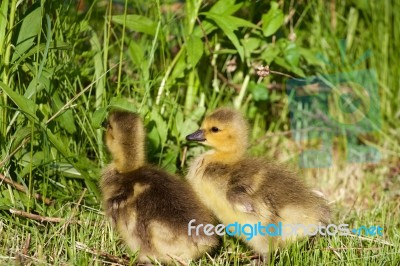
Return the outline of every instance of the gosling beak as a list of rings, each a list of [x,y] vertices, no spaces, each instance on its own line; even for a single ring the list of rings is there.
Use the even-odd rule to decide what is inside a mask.
[[[195,132],[186,136],[186,140],[191,141],[198,141],[202,142],[206,140],[204,134],[204,130],[200,129]]]

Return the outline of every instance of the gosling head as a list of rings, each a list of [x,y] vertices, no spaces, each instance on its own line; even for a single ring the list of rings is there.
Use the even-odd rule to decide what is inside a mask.
[[[242,156],[246,151],[248,144],[248,128],[247,123],[241,114],[241,113],[235,110],[227,108],[220,108],[215,111],[205,118],[200,129],[185,137],[189,141],[198,141],[212,147],[217,152],[228,154],[233,154],[237,156]]]
[[[109,116],[106,126],[105,142],[112,156],[114,165],[117,171],[121,173],[132,171],[142,166],[145,162],[145,156],[144,147],[145,135],[143,123],[138,114],[132,113],[125,111],[113,111]]]

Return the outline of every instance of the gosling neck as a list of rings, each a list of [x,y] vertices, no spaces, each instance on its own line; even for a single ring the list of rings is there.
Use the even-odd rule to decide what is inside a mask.
[[[245,148],[237,148],[239,149],[234,149],[227,151],[223,151],[215,149],[213,151],[209,156],[212,161],[217,162],[228,164],[233,164],[237,162],[243,158],[245,154],[246,150]]]
[[[134,133],[119,138],[115,138],[111,144],[110,150],[112,151],[113,162],[117,171],[121,173],[131,172],[145,165],[146,164],[145,145],[145,134],[143,125],[138,121],[132,130]]]
[[[138,169],[146,164],[145,156],[145,152],[144,145],[140,143],[138,143],[134,145],[123,145],[121,148],[122,152],[114,157],[113,162],[114,165],[116,170],[120,173],[125,173],[133,171]]]

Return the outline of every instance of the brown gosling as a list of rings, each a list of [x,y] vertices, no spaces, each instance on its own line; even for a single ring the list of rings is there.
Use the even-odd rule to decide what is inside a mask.
[[[248,144],[248,124],[238,111],[226,108],[220,108],[205,118],[200,129],[185,138],[190,141],[197,141],[211,147],[212,149],[196,158],[190,166],[187,178],[202,201],[216,216],[225,225],[237,222],[241,224],[256,224],[260,221],[265,227],[269,224],[282,225],[282,236],[270,236],[278,232],[276,228],[268,227],[263,231],[264,235],[259,234],[250,239],[242,234],[241,238],[258,253],[264,255],[280,246],[290,243],[305,235],[303,226],[298,226],[295,232],[289,225],[300,224],[304,226],[310,226],[310,230],[314,233],[316,225],[328,223],[330,215],[330,211],[324,199],[318,196],[296,177],[296,174],[284,167],[261,158],[252,158],[246,155]]]
[[[139,250],[138,261],[144,263],[149,263],[153,260],[165,263],[171,263],[174,259],[187,260],[195,259],[209,251],[218,244],[217,236],[208,236],[201,232],[197,235],[193,232],[188,233],[188,223],[195,218],[197,224],[213,224],[213,215],[199,200],[189,184],[166,172],[159,168],[146,163],[145,154],[145,130],[141,118],[136,114],[124,111],[113,111],[109,117],[105,137],[107,146],[112,156],[112,163],[103,171],[101,179],[101,188],[103,200],[103,205],[107,217],[111,219],[112,223],[131,250],[135,251]]]

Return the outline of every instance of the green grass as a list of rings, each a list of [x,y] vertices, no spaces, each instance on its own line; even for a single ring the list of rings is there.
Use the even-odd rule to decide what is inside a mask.
[[[379,100],[381,124],[377,132],[360,136],[357,141],[377,147],[382,155],[381,161],[375,164],[349,164],[345,162],[347,144],[344,136],[334,139],[334,165],[326,169],[298,169],[309,184],[324,193],[332,207],[334,224],[347,223],[351,226],[382,225],[384,236],[323,237],[297,243],[269,255],[269,262],[278,265],[398,265],[400,261],[400,204],[400,129],[400,95],[399,72],[400,4],[396,1],[385,0],[378,4],[362,0],[344,1],[280,1],[278,5],[264,1],[186,1],[186,5],[178,1],[85,1],[87,6],[77,11],[76,1],[36,1],[34,5],[26,1],[1,0],[0,8],[0,173],[23,186],[23,192],[0,180],[0,264],[65,265],[95,265],[110,264],[110,254],[119,258],[123,264],[135,263],[135,255],[125,247],[104,217],[100,207],[98,184],[101,168],[110,161],[103,142],[101,124],[111,107],[139,112],[144,118],[148,134],[148,159],[171,172],[184,175],[187,170],[187,162],[206,148],[187,144],[184,137],[195,130],[206,113],[220,106],[234,106],[242,111],[251,123],[251,153],[258,156],[265,155],[296,167],[300,152],[317,143],[296,143],[291,139],[288,100],[285,89],[287,75],[297,78],[367,69],[374,69],[377,74]],[[192,264],[240,265],[250,263],[252,251],[234,239],[226,238],[219,249]],[[60,222],[41,222],[10,213],[10,208],[44,216],[61,218]],[[256,66],[270,65],[271,74],[263,79],[256,75]],[[53,200],[53,204],[49,205],[36,198],[35,193]]]

